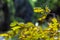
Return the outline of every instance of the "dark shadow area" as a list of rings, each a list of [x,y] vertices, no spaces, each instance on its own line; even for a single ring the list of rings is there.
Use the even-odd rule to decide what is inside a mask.
[[[3,3],[0,3],[1,7],[0,5],[0,10],[1,10],[3,15],[0,16],[1,23],[0,24],[0,33],[3,33],[9,30],[10,29],[9,25],[10,23],[10,19],[9,15],[10,17],[8,7],[6,3],[2,4]],[[2,16],[5,18],[1,19],[1,17]],[[1,11],[0,13],[1,15]],[[0,2],[1,2],[1,1],[0,0]],[[5,21],[2,21],[3,20]]]

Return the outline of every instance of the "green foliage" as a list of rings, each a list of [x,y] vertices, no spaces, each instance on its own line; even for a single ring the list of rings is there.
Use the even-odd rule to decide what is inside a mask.
[[[32,5],[33,9],[34,10],[34,8],[37,6],[37,7],[40,7],[40,9],[39,10],[37,9],[38,11],[36,12],[36,10],[34,11],[34,16],[32,18],[33,23],[32,22],[24,23],[24,20],[16,17],[16,19],[14,19],[14,13],[15,13],[15,11],[13,7],[15,7],[13,5],[15,5],[12,3],[12,0],[8,0],[7,4],[8,3],[8,6],[9,6],[10,11],[12,14],[11,14],[12,15],[11,18],[13,19],[13,22],[10,24],[11,30],[4,34],[0,34],[0,36],[6,36],[7,40],[56,40],[54,39],[55,36],[58,36],[58,38],[57,39],[60,40],[59,38],[60,38],[58,35],[58,33],[60,35],[60,32],[58,32],[60,30],[59,28],[60,28],[60,24],[56,18],[52,18],[50,21],[50,22],[47,23],[47,22],[45,23],[44,22],[38,26],[36,26],[35,24],[32,24],[38,21],[46,21],[44,20],[46,17],[50,13],[50,9],[54,9],[55,8],[55,3],[57,3],[58,0],[39,0],[34,2],[32,0],[30,0],[31,4]],[[58,6],[60,1],[58,2]],[[47,26],[46,29],[45,26]],[[37,3],[39,3],[38,5]],[[42,9],[44,10],[42,11]],[[37,12],[39,12],[38,14]],[[22,24],[21,22],[23,22]],[[46,23],[47,25],[45,25]],[[18,20],[16,21],[16,20]],[[32,2],[33,2],[33,3]],[[36,4],[35,4],[36,3]],[[10,6],[9,5],[10,5]],[[12,7],[12,8],[11,7]],[[11,8],[11,9],[10,8]],[[40,12],[39,11],[40,11]],[[44,28],[43,28],[44,27]],[[44,29],[45,28],[45,29]]]

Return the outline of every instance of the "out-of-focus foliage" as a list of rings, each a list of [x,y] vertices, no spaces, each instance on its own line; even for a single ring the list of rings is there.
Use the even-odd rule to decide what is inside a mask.
[[[16,19],[14,17],[15,13],[15,9],[13,0],[3,0],[4,3],[7,4],[9,13],[10,19],[12,21]]]
[[[34,9],[36,7],[40,7],[44,10],[45,10],[46,4],[48,8],[54,10],[55,10],[57,5],[60,6],[59,3],[60,5],[60,0],[28,0],[33,8]],[[19,21],[20,20],[23,22],[25,21],[22,19],[17,17],[17,18],[13,15],[15,15],[15,11],[17,11],[15,9],[13,0],[4,0],[7,4],[9,8],[10,12],[10,14],[11,18],[10,16],[11,21],[15,20]],[[33,14],[35,15],[31,18],[33,19],[32,22],[35,22],[36,19],[34,19],[40,15],[36,14],[39,15],[35,17],[36,13]],[[42,16],[41,13],[40,16]],[[40,11],[40,10],[39,9],[39,11]],[[47,11],[47,10],[46,9],[46,11]],[[43,12],[42,11],[42,13],[43,13]],[[44,13],[45,13],[46,12],[44,12]],[[23,21],[22,21],[22,20],[23,20]]]
[[[60,40],[60,20],[58,18],[54,17],[50,19],[51,20],[45,23],[45,24],[47,24],[46,28],[43,29],[43,25],[45,28],[44,21],[45,21],[45,19],[49,13],[49,15],[51,10],[50,9],[54,9],[55,7],[54,3],[57,3],[58,2],[58,5],[59,5],[59,2],[58,2],[59,0],[38,0],[38,1],[37,0],[34,0],[34,1],[30,0],[30,3],[31,1],[34,2],[32,3],[32,6],[34,10],[34,17],[32,17],[32,22],[24,23],[24,22],[18,22],[18,21],[15,21],[15,20],[10,24],[11,30],[8,31],[9,31],[3,34],[0,34],[0,36],[2,36],[5,37],[5,40]],[[37,26],[34,24],[35,22],[40,21],[40,22],[43,21],[42,24],[39,25],[39,24]],[[38,7],[37,4],[35,6],[34,3],[36,3],[36,1],[38,2],[40,2],[40,5],[38,4]],[[9,1],[9,0],[8,0]],[[36,7],[37,6],[37,7]]]
[[[0,34],[0,36],[4,36],[6,40],[43,40],[41,39],[46,40],[59,40],[60,36],[59,37],[60,31],[59,27],[60,29],[60,25],[56,18],[52,18],[51,20],[52,21],[48,23],[48,27],[47,28],[43,30],[42,26],[41,25],[37,26],[35,26],[32,22],[24,23],[20,23],[16,21],[15,21],[10,24],[11,30],[6,33],[2,34]]]
[[[45,19],[48,14],[50,14],[51,11],[47,5],[43,8],[41,7],[35,7],[34,10],[34,17],[32,17],[32,18],[34,22],[39,21],[41,21]]]
[[[32,7],[45,7],[46,4],[50,9],[54,10],[52,9],[54,9],[58,6],[56,5],[60,6],[60,0],[31,0],[30,3],[32,3],[31,6],[33,3],[34,6]]]
[[[37,2],[37,0],[29,0],[29,1],[33,8],[35,7],[35,2]]]

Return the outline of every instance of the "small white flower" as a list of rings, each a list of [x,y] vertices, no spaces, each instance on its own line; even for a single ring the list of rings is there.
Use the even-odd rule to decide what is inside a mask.
[[[40,24],[37,22],[36,21],[35,26],[38,26]]]

